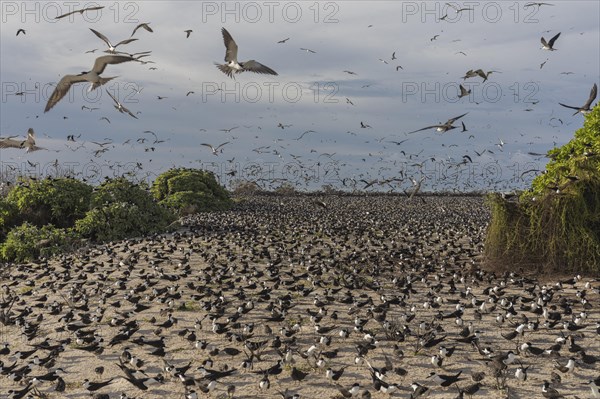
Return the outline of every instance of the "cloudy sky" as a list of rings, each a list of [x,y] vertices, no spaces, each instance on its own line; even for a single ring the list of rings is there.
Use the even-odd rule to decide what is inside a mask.
[[[0,149],[1,173],[53,174],[58,169],[92,181],[129,172],[149,179],[173,166],[213,169],[225,185],[238,178],[254,180],[265,187],[278,186],[285,179],[303,190],[328,184],[349,189],[377,180],[368,190],[400,190],[412,187],[411,179],[425,179],[423,185],[430,190],[512,189],[525,187],[537,172],[523,172],[544,167],[545,159],[527,153],[541,153],[569,141],[584,119],[557,103],[579,106],[585,102],[594,83],[600,82],[600,2],[594,1],[549,1],[541,7],[518,1],[471,1],[457,2],[401,1],[193,2],[189,1],[29,2],[2,1],[1,56],[2,99],[0,117],[0,137],[23,136],[30,127],[35,129],[38,145],[47,149],[27,154],[18,149]],[[133,37],[139,39],[117,49],[131,53],[152,51],[145,64],[134,62],[108,66],[102,76],[118,76],[102,88],[88,93],[88,84],[75,84],[68,95],[46,114],[42,111],[61,76],[87,71],[107,47],[88,28],[101,32],[114,43],[130,37],[134,28],[145,21],[154,31],[138,30]],[[231,79],[214,67],[226,54],[220,29],[224,26],[239,45],[239,61],[254,59],[279,72],[277,77],[246,72]],[[406,133],[465,114],[452,130],[441,134],[432,129],[412,134]],[[116,96],[138,119],[118,112],[104,89]],[[101,10],[75,14],[56,21],[55,16],[95,5],[106,6]],[[553,51],[541,50],[540,37],[550,38],[560,32]],[[463,78],[468,70],[494,71],[485,83],[481,77]],[[225,144],[217,157],[202,143]],[[472,92],[458,99],[460,84]]]

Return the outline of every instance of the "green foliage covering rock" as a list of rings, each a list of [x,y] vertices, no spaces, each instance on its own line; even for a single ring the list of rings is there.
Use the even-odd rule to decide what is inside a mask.
[[[162,205],[175,210],[181,215],[189,214],[201,211],[226,210],[230,207],[232,203],[228,193],[223,187],[219,185],[213,173],[208,171],[184,168],[172,169],[158,176],[153,185],[151,190],[155,197]]]
[[[61,252],[75,240],[75,236],[68,230],[49,225],[39,227],[26,222],[19,226],[12,228],[8,234],[5,242],[0,245],[0,258],[4,261],[9,261],[22,262],[32,260],[41,256],[47,256]]]
[[[108,241],[149,234],[165,230],[176,218],[173,212],[158,204],[147,190],[142,186],[131,182],[124,178],[108,180],[99,186],[94,192],[91,199],[92,209],[81,219],[76,221],[75,230],[83,237],[89,238],[95,241]]]
[[[489,259],[496,263],[500,261],[534,264],[546,271],[574,272],[582,271],[596,273],[600,272],[600,106],[597,105],[586,117],[583,127],[575,132],[574,138],[562,147],[551,150],[548,155],[551,159],[544,174],[537,176],[532,183],[531,189],[521,194],[517,202],[508,201],[499,195],[493,195],[488,198],[492,213],[486,244],[486,252]]]
[[[16,209],[18,216],[13,222],[17,224],[28,222],[37,226],[42,226],[49,224],[59,227],[69,227],[88,210],[92,191],[92,186],[75,179],[67,178],[47,178],[42,180],[27,180],[16,186],[9,192],[6,198],[8,204]]]

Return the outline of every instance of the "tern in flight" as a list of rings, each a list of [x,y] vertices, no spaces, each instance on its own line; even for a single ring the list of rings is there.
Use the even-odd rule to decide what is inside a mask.
[[[130,37],[134,37],[133,36],[139,28],[142,28],[151,33],[153,33],[153,30],[150,28],[149,23],[141,23],[135,27]]]
[[[229,142],[225,142],[215,147],[214,148],[211,144],[203,143],[200,145],[205,146],[206,146],[210,148],[213,154],[213,155],[218,156],[219,150],[220,149],[227,144],[231,143]],[[222,150],[221,151],[222,153]]]
[[[11,137],[3,139],[0,139],[0,148],[26,148],[26,152],[31,152],[46,149],[35,145],[35,134],[33,129],[29,127],[27,137],[24,141],[15,140]]]
[[[71,12],[63,14],[59,16],[55,17],[55,19],[60,19],[68,16],[73,14],[80,13],[82,16],[85,11],[96,11],[104,8],[104,6],[96,6],[94,7],[88,7],[83,9],[77,10],[75,10]]]
[[[591,106],[592,102],[596,99],[597,95],[597,84],[594,84],[590,92],[589,98],[583,106],[579,107],[570,106],[560,103],[558,104],[560,105],[567,108],[575,109],[576,111],[573,115],[573,116],[577,114],[578,113],[586,114],[590,112],[591,112]]]
[[[97,58],[91,71],[83,72],[78,75],[65,75],[59,82],[49,99],[45,108],[44,112],[48,112],[53,107],[67,94],[72,84],[82,82],[90,82],[91,84],[88,91],[91,91],[100,86],[115,78],[116,77],[109,77],[105,78],[100,76],[103,72],[108,64],[117,64],[129,61],[133,61],[136,60],[132,57],[120,55],[105,55]]]
[[[224,42],[226,49],[226,53],[225,58],[226,64],[216,64],[218,69],[220,70],[228,76],[234,79],[234,74],[240,73],[245,71],[249,71],[262,74],[279,75],[274,70],[254,60],[251,60],[243,62],[238,62],[237,58],[238,46],[228,31],[224,28],[222,28],[222,33]]]
[[[446,122],[443,124],[434,125],[426,127],[410,132],[408,133],[410,134],[434,128],[439,132],[445,132],[449,130],[457,128],[456,126],[452,126],[453,123],[467,114],[467,113],[458,116],[450,119]]]
[[[551,51],[555,51],[558,50],[553,48],[553,47],[556,40],[557,40],[561,33],[560,32],[553,37],[547,42],[546,41],[544,37],[541,38],[542,48],[542,49]]]
[[[115,103],[114,107],[121,113],[126,113],[133,117],[133,118],[138,119],[134,114],[120,103],[107,89],[106,91]]]
[[[116,48],[121,45],[130,43],[139,39],[135,38],[132,38],[126,39],[120,42],[113,46],[107,37],[99,32],[91,28],[89,28],[96,36],[102,40],[107,44],[108,48],[107,52],[111,53],[115,53],[116,52]]]

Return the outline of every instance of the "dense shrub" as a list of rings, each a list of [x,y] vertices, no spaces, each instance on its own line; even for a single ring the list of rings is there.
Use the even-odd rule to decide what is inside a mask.
[[[151,189],[156,199],[160,201],[160,204],[173,209],[181,215],[185,215],[202,211],[225,210],[231,206],[231,201],[228,193],[223,187],[219,185],[213,173],[208,171],[184,168],[172,169],[158,176]]]
[[[108,180],[95,189],[91,199],[92,209],[81,219],[76,221],[75,230],[83,237],[89,238],[95,241],[108,241],[149,234],[165,230],[176,218],[172,212],[158,204],[147,190],[142,186],[131,182],[124,178]]]
[[[600,272],[600,106],[597,105],[586,117],[584,127],[576,131],[573,139],[562,147],[551,150],[548,155],[551,159],[546,168],[546,173],[537,176],[532,183],[531,189],[521,194],[518,202],[511,203],[498,195],[490,196],[492,216],[486,243],[486,252],[490,260],[495,261],[502,260],[512,262],[532,262],[545,269],[566,272],[577,271]]]
[[[28,222],[37,226],[43,226],[47,224],[52,224],[58,227],[68,227],[73,226],[75,220],[82,217],[89,208],[90,198],[92,191],[92,186],[72,178],[47,178],[42,180],[27,180],[16,186],[7,194],[6,201],[18,212],[18,217],[11,222],[18,224]]]
[[[10,230],[8,234],[5,242],[0,245],[0,258],[4,261],[10,261],[21,262],[35,259],[41,256],[47,256],[61,252],[75,240],[74,235],[69,231],[49,225],[38,227],[27,222]]]
[[[4,198],[0,198],[0,242],[4,240],[8,232],[13,225],[17,217],[17,210],[15,206]]]

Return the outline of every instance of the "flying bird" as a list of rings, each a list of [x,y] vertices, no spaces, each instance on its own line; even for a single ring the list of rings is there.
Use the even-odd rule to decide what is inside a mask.
[[[134,28],[134,29],[130,37],[132,37],[139,28],[142,28],[149,32],[153,33],[153,30],[149,27],[149,23],[142,23],[138,25]]]
[[[35,133],[33,129],[29,127],[26,139],[22,141],[18,140],[14,140],[12,137],[0,139],[0,148],[26,148],[26,153],[30,152],[46,149],[35,145]]]
[[[592,102],[596,99],[597,95],[597,84],[595,83],[592,88],[588,99],[584,105],[580,107],[569,106],[561,103],[558,104],[560,105],[567,108],[575,109],[576,111],[573,115],[573,116],[577,114],[578,113],[586,114],[590,112],[591,110],[591,106]]]
[[[114,107],[121,113],[126,113],[133,117],[133,118],[138,119],[134,114],[120,103],[107,89],[106,91],[115,103]]]
[[[553,48],[555,42],[558,38],[560,36],[561,32],[560,32],[553,37],[547,42],[546,41],[544,37],[541,38],[542,48],[542,49],[551,51],[555,51],[558,50]]]
[[[428,126],[408,133],[410,134],[434,128],[439,132],[445,132],[449,130],[457,128],[455,127],[457,126],[452,126],[453,123],[467,114],[467,113],[458,116],[450,119],[446,122],[442,124]]]
[[[88,7],[83,9],[77,10],[55,17],[55,19],[60,19],[68,16],[73,14],[80,13],[82,16],[85,11],[94,11],[99,10],[104,8],[104,6],[97,6],[93,7]]]
[[[470,70],[465,73],[465,76],[463,76],[463,80],[465,80],[472,77],[479,76],[483,78],[483,82],[487,81],[487,80],[492,73],[496,72],[497,73],[501,73],[498,71],[491,71],[485,72],[481,69],[476,69],[478,70]]]
[[[312,54],[316,53],[316,51],[306,48],[300,48],[300,50],[306,51],[308,53],[314,53]]]
[[[136,60],[132,57],[120,55],[105,55],[97,58],[91,71],[82,73],[78,75],[66,75],[60,80],[51,96],[50,97],[45,108],[44,112],[48,112],[53,107],[67,94],[72,84],[82,82],[90,82],[91,84],[88,90],[89,92],[100,86],[115,78],[116,77],[109,77],[105,78],[100,76],[103,72],[108,64],[117,64]]]
[[[215,147],[214,148],[211,144],[203,143],[200,145],[205,146],[206,146],[210,148],[213,154],[213,155],[218,156],[219,149],[220,149],[227,144],[231,143],[229,142],[225,142]],[[222,150],[221,151],[222,153]]]
[[[139,39],[135,38],[131,38],[123,40],[115,45],[113,46],[107,37],[101,33],[91,28],[89,28],[96,36],[102,40],[107,44],[108,48],[107,52],[111,53],[115,53],[116,52],[116,48],[121,45],[130,43]]]
[[[530,6],[536,6],[540,7],[545,5],[550,6],[554,6],[554,4],[552,4],[541,2],[532,2],[527,4],[526,5],[525,3],[524,8],[532,7]]]
[[[277,43],[285,43],[290,39],[288,36],[288,38],[278,41]]]
[[[18,29],[16,33],[16,37],[17,36],[21,33],[23,33],[25,36],[26,32],[25,30],[21,28],[22,29]]]
[[[186,33],[186,38],[189,38],[191,34],[194,31],[190,29],[186,30],[183,31]]]
[[[243,62],[238,62],[237,58],[238,46],[228,31],[224,28],[222,28],[222,33],[224,42],[226,49],[226,53],[225,58],[226,64],[216,64],[218,69],[220,70],[228,76],[234,79],[234,74],[235,74],[247,71],[263,74],[278,75],[274,70],[254,60],[251,60]]]
[[[461,97],[467,96],[471,93],[471,89],[467,90],[463,85],[459,85],[460,93],[458,97],[459,98],[463,98]]]

